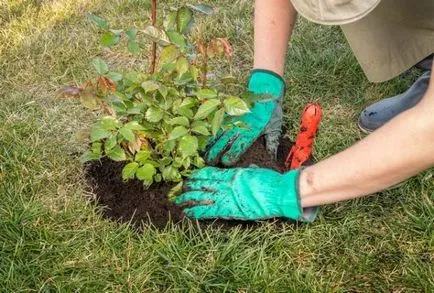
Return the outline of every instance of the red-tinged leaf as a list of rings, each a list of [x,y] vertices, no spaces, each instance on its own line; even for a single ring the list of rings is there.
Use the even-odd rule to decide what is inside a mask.
[[[223,46],[224,48],[225,54],[228,60],[232,60],[231,59],[233,55],[233,48],[229,42],[226,38],[217,38]]]
[[[109,92],[115,92],[116,90],[116,86],[112,80],[105,76],[102,76],[98,78],[98,88],[104,93],[102,94],[106,94]]]

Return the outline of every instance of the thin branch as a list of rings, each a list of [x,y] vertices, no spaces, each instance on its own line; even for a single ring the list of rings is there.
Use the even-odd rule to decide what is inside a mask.
[[[151,59],[150,68],[150,72],[151,74],[155,72],[157,49],[157,43],[153,41],[152,46]],[[157,15],[157,0],[152,0],[152,25],[154,26],[156,25]]]
[[[207,80],[207,74],[208,68],[207,59],[207,48],[208,46],[203,44],[203,41],[202,36],[200,30],[198,30],[198,50],[202,58],[202,68],[201,72],[202,88],[206,88]]]

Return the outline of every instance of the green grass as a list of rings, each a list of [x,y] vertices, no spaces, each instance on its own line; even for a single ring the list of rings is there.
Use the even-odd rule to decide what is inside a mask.
[[[93,74],[89,61],[97,55],[107,59],[113,67],[141,66],[142,62],[124,53],[119,54],[98,48],[95,28],[86,20],[85,14],[90,11],[106,17],[115,25],[143,24],[148,22],[149,10],[142,0],[106,1],[93,0],[21,1],[7,0],[0,3],[0,287],[0,292],[99,292],[228,291],[249,292],[370,291],[417,292],[434,290],[434,210],[433,199],[434,189],[433,170],[426,171],[397,188],[371,197],[324,207],[318,220],[314,224],[297,226],[266,223],[257,228],[223,231],[216,229],[201,231],[189,227],[184,231],[178,227],[168,227],[163,231],[146,230],[143,234],[136,234],[126,225],[120,225],[101,219],[98,209],[87,202],[92,195],[86,192],[83,172],[76,155],[86,147],[72,139],[75,133],[93,119],[93,115],[72,101],[56,98],[56,89],[71,82],[80,84]],[[356,126],[357,117],[364,106],[376,100],[405,90],[418,74],[414,71],[381,85],[368,83],[338,28],[317,26],[303,21],[298,24],[288,55],[286,77],[288,85],[285,121],[294,136],[303,104],[312,100],[322,102],[325,114],[316,150],[316,158],[324,158],[344,149],[362,137]],[[216,15],[198,21],[205,34],[228,37],[236,50],[231,72],[244,81],[252,65],[252,0],[215,0],[208,3],[220,7]],[[179,5],[179,1],[163,1],[166,8]]]

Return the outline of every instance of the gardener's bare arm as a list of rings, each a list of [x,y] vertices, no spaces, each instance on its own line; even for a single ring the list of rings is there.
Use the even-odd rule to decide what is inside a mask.
[[[285,85],[282,77],[284,69],[285,57],[289,40],[296,18],[296,14],[290,0],[256,0],[255,9],[255,48],[254,67],[248,80],[247,90],[256,94],[267,94],[275,97],[272,101],[254,104],[249,113],[237,118],[233,122],[241,121],[245,128],[235,127],[220,133],[207,146],[204,158],[209,165],[215,165],[222,164],[228,166],[234,165],[260,135],[265,135],[266,149],[271,155],[276,156],[282,127],[282,112],[281,101],[283,97]]]
[[[348,149],[312,166],[305,169],[300,175],[300,194],[303,207],[307,207],[320,205],[363,196],[382,190],[408,178],[434,165],[434,81],[431,76],[431,84],[423,100],[415,107],[400,115],[375,132]]]
[[[283,76],[285,62],[285,58],[289,40],[291,36],[296,20],[296,12],[289,0],[256,0],[255,5],[255,10],[254,49],[255,53],[254,60],[254,68],[270,70]]]

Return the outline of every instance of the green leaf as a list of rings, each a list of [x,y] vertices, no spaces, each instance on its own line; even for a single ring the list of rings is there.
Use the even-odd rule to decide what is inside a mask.
[[[198,81],[199,73],[199,69],[195,66],[191,65],[193,66],[190,66],[190,73],[194,81]]]
[[[125,179],[123,180],[134,179],[136,172],[139,166],[140,165],[136,162],[131,162],[123,167],[122,172],[122,178]]]
[[[250,112],[250,111],[247,104],[241,99],[238,97],[233,96],[226,98],[223,103],[225,107],[226,113],[232,116],[239,116],[247,113]]]
[[[211,100],[208,100],[200,106],[197,112],[194,117],[195,120],[198,120],[206,118],[209,114],[213,112],[221,103],[219,100],[215,99]]]
[[[121,38],[117,35],[111,32],[106,32],[101,36],[100,43],[103,46],[110,47],[115,45],[119,43],[120,39]]]
[[[190,97],[186,97],[181,103],[179,107],[182,108],[190,109],[190,108],[194,107],[196,103],[195,99],[194,99]]]
[[[161,182],[162,178],[162,175],[161,174],[158,174],[154,175],[154,181],[157,182]]]
[[[163,167],[168,165],[172,163],[173,161],[174,160],[170,157],[165,157],[159,160],[159,166],[163,166]]]
[[[169,193],[168,194],[169,201],[170,201],[174,202],[177,196],[178,196],[182,193],[183,181],[180,181],[180,182],[170,189]]]
[[[193,132],[207,136],[210,135],[209,129],[208,131],[209,124],[203,121],[195,121],[191,126]]]
[[[209,99],[216,98],[218,95],[217,91],[213,89],[202,89],[198,91],[197,90],[196,96],[201,99]]]
[[[121,125],[121,124],[115,117],[111,116],[105,116],[101,118],[100,123],[101,127],[106,130],[114,130],[118,129]]]
[[[166,99],[166,98],[168,94],[168,88],[166,86],[162,85],[161,86],[158,90],[161,95]]]
[[[151,92],[155,91],[159,89],[161,85],[160,83],[152,80],[149,80],[142,83],[141,86],[145,91],[146,92]]]
[[[170,74],[174,72],[176,68],[176,64],[174,63],[167,63],[165,64],[160,64],[161,69],[166,72]]]
[[[174,84],[179,86],[183,86],[187,84],[193,80],[192,76],[191,76],[190,72],[187,72],[183,74],[176,79],[175,78]]]
[[[154,123],[158,122],[163,118],[164,114],[163,110],[160,109],[155,107],[150,107],[146,112],[145,117],[147,121]]]
[[[212,130],[212,134],[215,136],[219,130],[224,118],[225,113],[225,109],[222,108],[216,112],[214,116],[211,124]]]
[[[107,153],[107,156],[111,159],[115,161],[122,161],[126,160],[126,155],[123,149],[118,145],[111,150]]]
[[[204,151],[207,146],[209,142],[209,137],[205,136],[199,136],[198,138],[199,150]]]
[[[168,123],[168,124],[173,125],[180,125],[184,126],[189,127],[190,124],[188,118],[181,116],[180,117],[176,117],[169,120]]]
[[[102,155],[102,143],[100,142],[94,142],[93,144],[92,142],[92,146],[91,150],[94,154],[101,155]]]
[[[191,135],[186,135],[180,140],[179,145],[179,150],[182,154],[186,156],[190,156],[196,154],[198,150],[198,138]]]
[[[116,146],[117,142],[117,138],[116,135],[111,135],[105,142],[104,146],[105,148],[105,152],[107,153]]]
[[[190,109],[182,107],[182,108],[177,109],[177,113],[186,117],[189,119],[192,119],[194,117],[194,113],[193,113],[192,109]]]
[[[140,47],[139,43],[134,40],[129,40],[131,41],[128,41],[127,47],[129,52],[133,54],[135,54],[139,53],[141,48]]]
[[[137,152],[135,156],[135,161],[139,162],[140,163],[145,163],[151,155],[151,152],[147,150],[141,150]]]
[[[182,34],[186,34],[191,23],[193,19],[193,14],[191,10],[186,7],[182,7],[178,10],[176,18],[177,27],[177,31]]]
[[[189,68],[189,63],[187,59],[185,57],[181,56],[182,57],[179,57],[176,63],[176,69],[177,71],[179,76],[183,75],[184,73],[188,72]]]
[[[156,42],[163,46],[166,46],[170,44],[170,41],[166,33],[162,30],[154,26],[150,25],[148,25],[143,31],[142,29],[143,34],[154,42]]]
[[[193,165],[197,167],[198,168],[203,168],[205,166],[205,162],[204,159],[199,156],[196,156],[193,160]]]
[[[101,127],[96,127],[92,129],[90,137],[92,142],[98,141],[105,138],[109,137],[111,134],[109,131]]]
[[[81,155],[79,160],[82,164],[83,163],[94,160],[99,160],[101,157],[101,155],[93,153],[92,151],[88,151]]]
[[[102,18],[97,16],[93,14],[88,14],[87,16],[89,20],[90,20],[94,23],[99,27],[103,29],[103,30],[107,30],[109,29],[109,25],[107,21]]]
[[[86,92],[80,95],[80,101],[83,106],[91,110],[96,110],[100,108],[99,102],[99,98],[96,95],[91,93]]]
[[[175,149],[176,145],[176,141],[174,140],[169,140],[164,143],[164,150],[168,152],[172,152]]]
[[[139,180],[146,181],[152,181],[153,177],[157,172],[156,168],[151,164],[147,163],[137,169],[136,175]]]
[[[109,72],[107,64],[101,59],[99,58],[95,58],[97,59],[93,59],[92,63],[96,70],[99,74],[104,75]]]
[[[131,40],[135,40],[136,38],[136,37],[138,30],[135,28],[131,28],[133,29],[130,29],[125,32],[129,39]]]
[[[124,125],[124,129],[125,128],[133,130],[144,130],[145,128],[136,121],[131,121]]]
[[[195,4],[197,5],[188,4],[187,6],[192,9],[196,11],[207,15],[211,15],[215,13],[214,9],[212,6],[205,4]]]
[[[108,78],[115,82],[122,80],[122,74],[115,72],[108,72],[106,75]]]
[[[177,29],[176,19],[177,15],[177,11],[173,11],[171,12],[165,16],[163,25],[166,31],[176,31]]]
[[[127,112],[129,114],[141,114],[142,112],[146,107],[147,106],[143,103],[138,103],[140,104],[137,104],[133,107],[128,109]]]
[[[138,83],[140,80],[140,74],[138,72],[134,71],[131,71],[125,74],[125,79],[133,83]]]
[[[119,132],[124,138],[130,142],[135,142],[135,135],[131,129],[124,127],[122,127],[119,131]]]
[[[164,47],[160,53],[159,61],[160,65],[174,62],[178,57],[180,53],[179,49],[174,45],[171,45]]]
[[[177,181],[181,180],[181,176],[178,170],[172,166],[167,166],[169,167],[165,167],[162,172],[163,179],[166,181]]]
[[[181,162],[183,167],[188,170],[190,168],[191,164],[191,160],[190,156],[187,156],[183,158],[182,162]]]
[[[183,136],[187,134],[188,133],[188,129],[187,129],[183,126],[176,126],[170,133],[168,137],[168,140],[173,140]]]
[[[186,48],[187,45],[183,35],[178,33],[179,32],[167,32],[168,37],[171,42],[172,43],[182,49]]]

